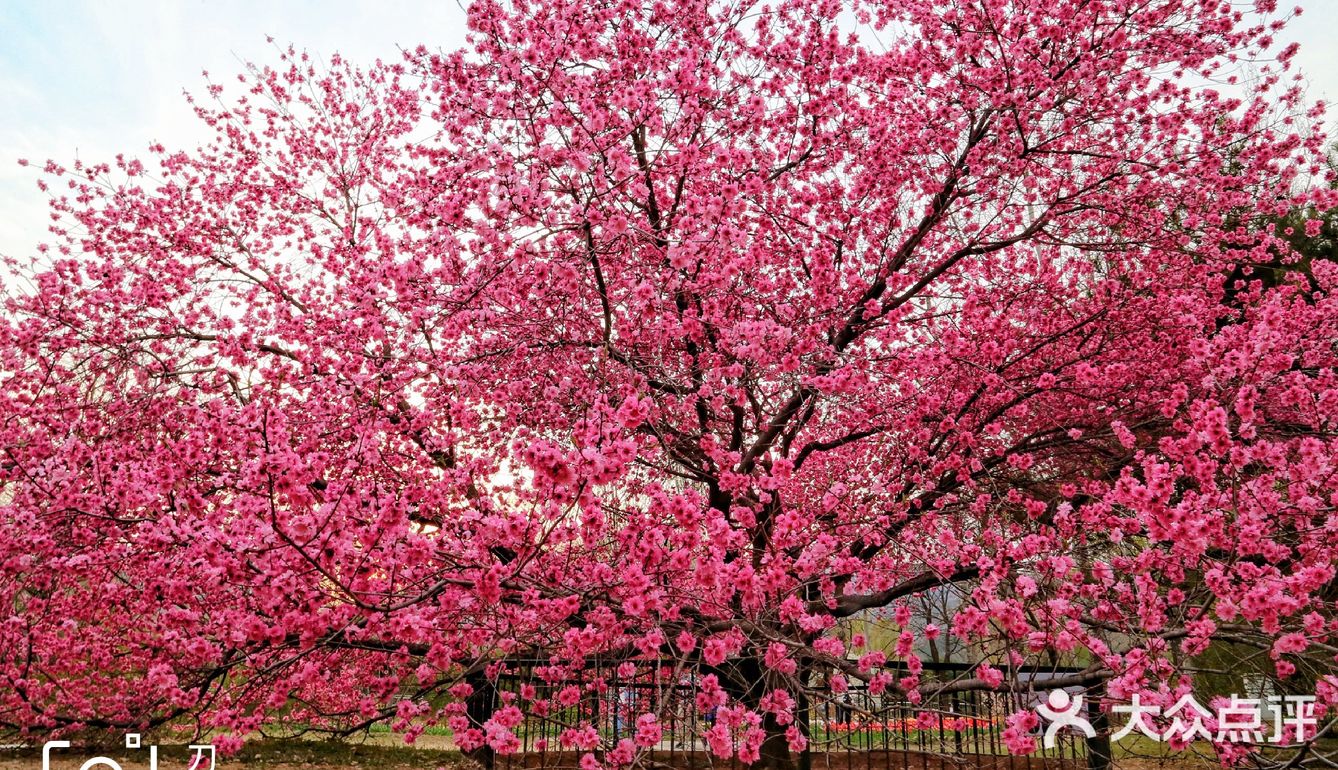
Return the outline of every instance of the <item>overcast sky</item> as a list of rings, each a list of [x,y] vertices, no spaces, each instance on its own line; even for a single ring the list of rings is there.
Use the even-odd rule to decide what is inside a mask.
[[[183,89],[199,90],[204,69],[221,81],[241,70],[241,60],[273,61],[266,35],[323,56],[337,51],[354,61],[397,58],[399,46],[459,47],[463,42],[463,9],[450,0],[379,0],[363,2],[344,0],[106,0],[0,0],[0,254],[26,255],[44,235],[45,203],[34,185],[35,168],[20,168],[16,159],[108,160],[118,152],[137,155],[155,140],[169,147],[192,147],[206,136],[181,96]],[[1310,82],[1311,99],[1338,100],[1338,0],[1300,0],[1306,11],[1282,36],[1302,43],[1298,63]]]

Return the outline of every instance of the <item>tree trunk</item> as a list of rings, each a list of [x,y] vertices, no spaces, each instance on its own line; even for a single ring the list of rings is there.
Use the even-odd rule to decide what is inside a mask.
[[[1088,762],[1088,770],[1109,770],[1111,766],[1111,751],[1110,726],[1107,714],[1100,707],[1100,696],[1104,691],[1104,686],[1091,690],[1087,701],[1089,721],[1096,732],[1095,736],[1086,740],[1086,746]]]
[[[786,727],[779,724],[771,712],[764,715],[763,725],[766,735],[760,751],[760,760],[756,766],[768,770],[801,770],[796,754],[791,751],[785,735]]]
[[[496,689],[492,681],[481,673],[470,677],[466,680],[473,688],[472,693],[465,699],[466,713],[472,727],[480,728],[492,715],[495,709]],[[492,770],[495,763],[495,751],[485,742],[481,747],[463,753],[468,757],[477,762],[486,770]]]
[[[759,708],[761,697],[769,687],[763,683],[765,670],[761,655],[753,654],[729,661],[717,670],[723,688],[734,698],[755,710]],[[764,712],[762,725],[765,735],[760,749],[758,761],[752,767],[767,770],[808,770],[810,764],[807,750],[798,753],[791,751],[786,735],[787,726],[779,724],[774,714]],[[796,699],[796,721],[807,720],[807,699],[803,692],[791,693]]]

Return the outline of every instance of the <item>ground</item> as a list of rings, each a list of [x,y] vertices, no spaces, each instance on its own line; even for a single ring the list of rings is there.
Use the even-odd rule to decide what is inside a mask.
[[[276,770],[478,770],[478,766],[453,749],[440,746],[450,742],[437,736],[421,736],[418,746],[382,745],[396,739],[391,736],[372,736],[369,742],[357,743],[299,740],[251,740],[237,756],[219,759],[219,769],[249,767]],[[917,752],[836,752],[816,754],[813,759],[813,770],[1084,770],[1081,764],[1022,757],[942,757]],[[54,751],[50,770],[79,770],[90,759],[99,755],[116,761],[123,770],[149,770],[147,750],[72,749]],[[1145,757],[1117,756],[1114,770],[1199,770],[1207,764],[1192,757]],[[576,767],[575,756],[552,753],[544,755],[542,764],[534,754],[498,762],[498,770],[533,768],[555,769]],[[42,770],[40,749],[0,749],[0,770]],[[686,770],[731,767],[730,763],[712,763],[706,754],[677,752],[671,763],[668,756],[655,756],[667,766]],[[159,750],[158,770],[188,770],[193,755],[184,746],[162,746]],[[115,770],[99,762],[85,770]]]

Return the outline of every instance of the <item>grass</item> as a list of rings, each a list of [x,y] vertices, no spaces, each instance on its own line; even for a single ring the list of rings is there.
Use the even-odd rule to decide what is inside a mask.
[[[471,764],[459,751],[421,748],[410,746],[380,746],[325,740],[263,740],[247,742],[238,755],[225,761],[230,764],[250,765],[303,764],[369,768],[430,767],[458,767],[462,770]]]
[[[449,727],[441,725],[427,726],[421,734],[445,737],[449,737],[453,736],[453,732]],[[369,732],[373,734],[389,734],[393,732],[387,723],[375,723],[369,728]]]

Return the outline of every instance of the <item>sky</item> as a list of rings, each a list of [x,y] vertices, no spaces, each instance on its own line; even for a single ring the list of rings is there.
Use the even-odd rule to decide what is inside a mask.
[[[194,148],[209,136],[183,98],[183,90],[200,93],[204,85],[202,70],[224,83],[243,70],[243,61],[275,62],[275,44],[291,44],[323,58],[337,51],[355,63],[399,59],[401,47],[458,48],[464,44],[464,9],[451,0],[135,0],[0,0],[0,255],[28,256],[45,236],[47,204],[35,185],[41,161],[109,161],[118,153],[141,154],[156,141],[170,148]],[[35,166],[19,167],[19,158],[31,159]]]
[[[397,58],[401,47],[457,48],[464,43],[464,10],[452,0],[174,0],[0,0],[0,255],[28,256],[45,235],[46,199],[35,187],[36,167],[19,167],[17,160],[107,161],[119,153],[140,154],[155,141],[173,149],[194,147],[207,136],[182,97],[183,90],[201,91],[204,69],[221,82],[241,71],[243,61],[273,62],[275,53],[266,36],[323,57],[337,51],[355,63]],[[1306,10],[1280,37],[1301,43],[1298,64],[1309,80],[1309,98],[1338,102],[1338,0],[1299,0]]]

